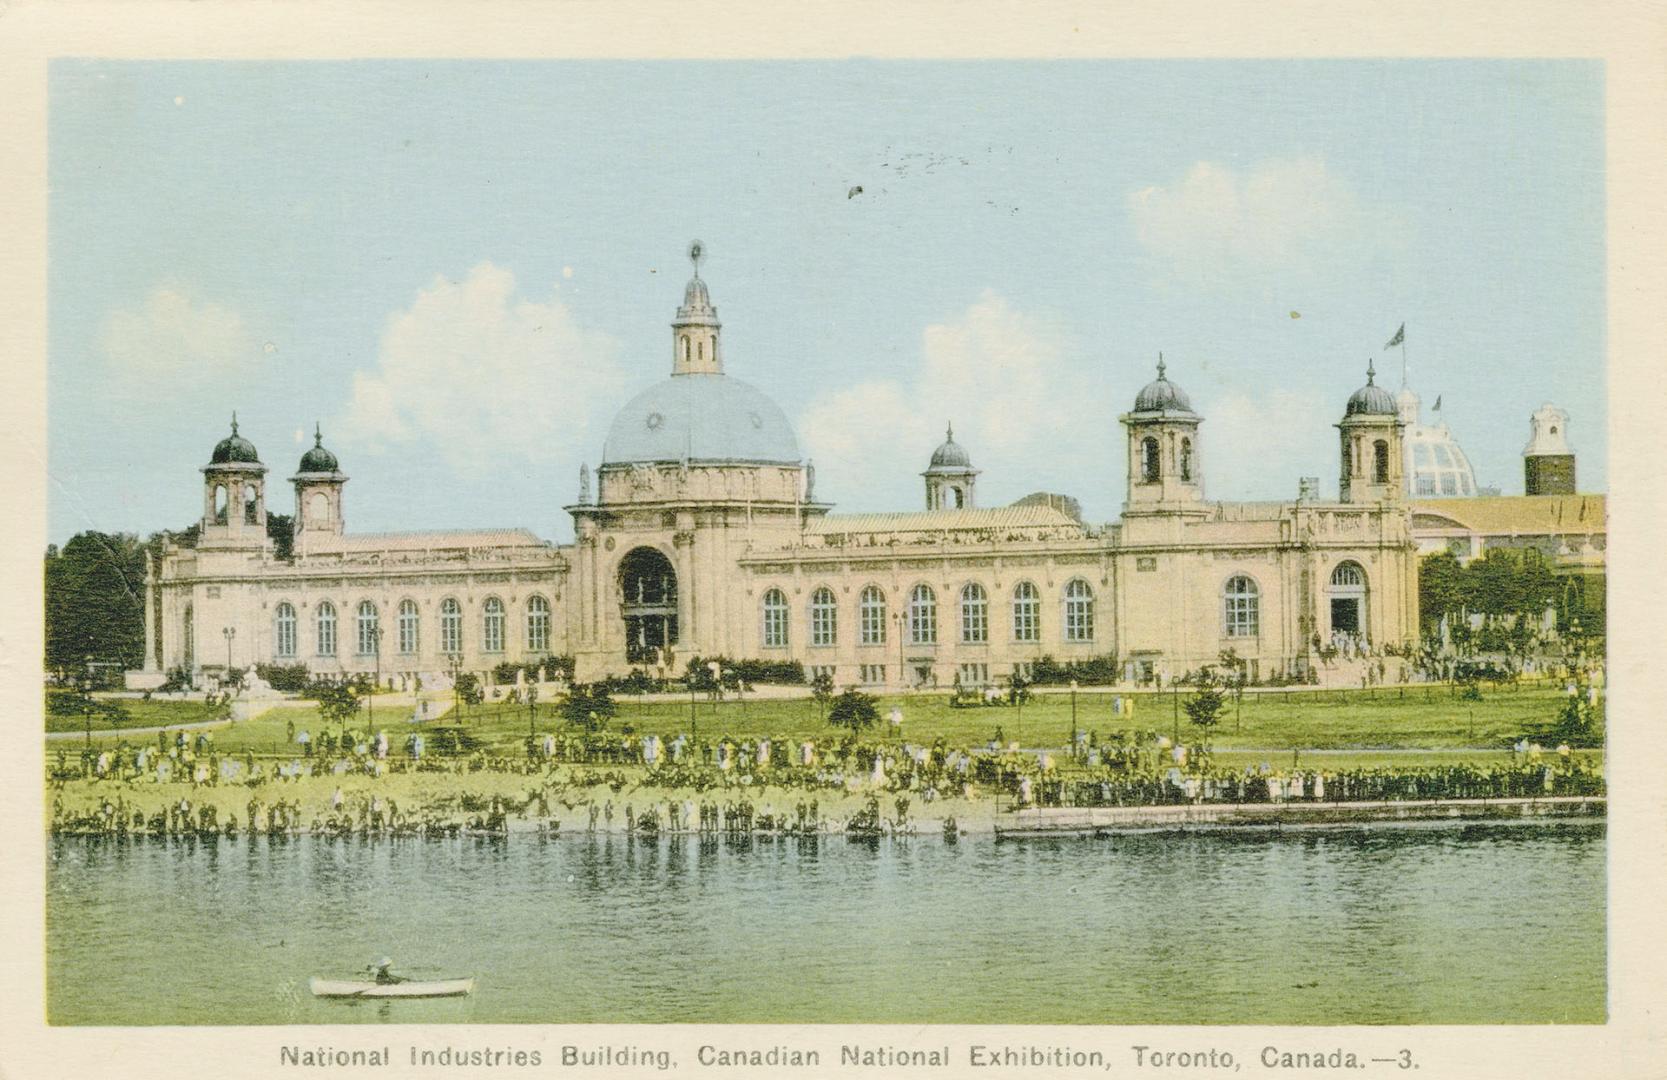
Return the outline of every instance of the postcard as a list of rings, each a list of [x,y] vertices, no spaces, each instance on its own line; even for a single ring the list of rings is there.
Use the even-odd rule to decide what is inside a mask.
[[[16,349],[8,761],[6,1076],[1366,1076],[1652,1075],[1662,975],[1648,923],[1663,879],[1648,555],[1657,522],[1660,319],[1641,299],[1660,286],[1660,17],[1618,6],[1602,28],[1555,7],[1509,30],[1280,10],[1260,29],[1121,11],[920,7],[818,11],[799,27],[749,7],[21,7],[0,31],[12,64],[17,288],[1,318]]]

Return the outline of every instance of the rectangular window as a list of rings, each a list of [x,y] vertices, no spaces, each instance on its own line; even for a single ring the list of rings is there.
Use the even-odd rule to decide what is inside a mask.
[[[1027,681],[1031,679],[1034,668],[1034,663],[1027,661],[1017,662],[1013,665],[1013,675],[1018,678]]]
[[[860,640],[862,645],[867,646],[883,645],[886,640],[886,613],[884,601],[876,590],[865,590],[860,603]]]
[[[860,675],[862,684],[872,686],[885,684],[885,664],[862,664],[860,668]]]
[[[988,683],[988,665],[984,663],[967,662],[959,665],[960,682],[962,686],[982,686]]]
[[[974,644],[985,643],[988,639],[987,605],[982,593],[970,598],[964,597],[962,603],[962,616],[961,639],[963,643]]]
[[[1041,601],[1039,596],[1032,587],[1025,585],[1016,593],[1013,610],[1013,622],[1014,640],[1018,642],[1036,642],[1040,640],[1039,614]]]
[[[817,679],[825,675],[829,680],[835,679],[836,668],[832,665],[814,665],[809,668],[809,673],[812,680]]]
[[[1226,599],[1225,621],[1226,625],[1226,636],[1233,638],[1255,638],[1258,633],[1258,598],[1253,595],[1229,595]]]
[[[1157,568],[1157,559],[1153,556],[1138,556],[1136,562],[1136,566],[1137,572],[1154,572]]]

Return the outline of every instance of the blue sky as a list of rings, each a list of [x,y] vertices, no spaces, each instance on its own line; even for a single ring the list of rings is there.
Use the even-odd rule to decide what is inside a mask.
[[[727,372],[766,390],[784,409],[817,467],[817,494],[845,511],[919,508],[922,469],[948,420],[978,466],[986,505],[1045,489],[1075,495],[1094,521],[1116,517],[1125,470],[1118,422],[1162,353],[1204,417],[1202,462],[1210,499],[1290,498],[1305,473],[1336,493],[1334,422],[1374,356],[1384,383],[1399,385],[1402,355],[1383,346],[1404,320],[1411,383],[1451,426],[1485,483],[1519,494],[1529,412],[1547,400],[1568,408],[1583,490],[1605,488],[1603,70],[1597,62],[435,62],[261,63],[57,61],[50,72],[50,539],[87,529],[142,531],[188,525],[200,511],[200,473],[233,408],[276,478],[290,476],[317,420],[347,474],[350,530],[522,525],[565,540],[581,462],[596,465],[611,416],[635,391],[670,372],[670,329],[696,236],[711,254],[703,269],[724,322]],[[273,509],[291,510],[287,485],[275,485]]]

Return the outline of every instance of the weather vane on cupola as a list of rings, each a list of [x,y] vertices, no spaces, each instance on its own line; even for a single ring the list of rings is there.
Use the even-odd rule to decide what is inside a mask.
[[[705,255],[705,247],[698,239],[691,242],[688,252],[689,257],[694,267],[694,275],[698,278],[700,264]]]

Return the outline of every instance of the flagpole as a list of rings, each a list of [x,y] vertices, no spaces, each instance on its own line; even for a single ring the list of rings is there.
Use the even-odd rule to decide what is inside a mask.
[[[1401,336],[1400,346],[1403,356],[1403,366],[1402,389],[1407,388],[1408,382],[1408,365],[1406,348],[1405,343],[1404,322],[1398,336]]]

